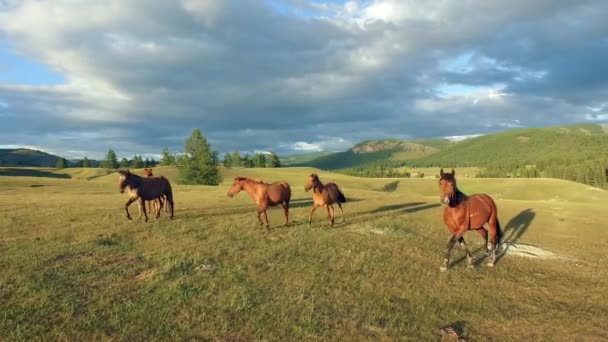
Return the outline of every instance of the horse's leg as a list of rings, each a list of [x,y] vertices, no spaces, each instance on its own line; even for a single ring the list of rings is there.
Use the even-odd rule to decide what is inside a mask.
[[[139,206],[143,208],[144,220],[144,222],[146,222],[148,221],[148,217],[145,206],[145,200],[143,200],[140,196],[139,202]]]
[[[285,202],[281,204],[284,210],[285,222],[285,226],[287,226],[289,221],[289,205]]]
[[[342,223],[346,222],[345,221],[345,219],[343,209],[340,202],[338,200],[337,204],[340,210],[342,219]]]
[[[270,227],[268,218],[266,208],[263,212],[266,224],[266,227],[267,231],[270,231]]]
[[[329,204],[326,206],[327,210],[328,218],[330,222],[330,227],[333,227],[334,223],[334,209],[332,205],[330,204]]]
[[[483,228],[478,229],[477,231],[481,236],[484,240],[484,249],[486,249],[485,254],[485,256],[489,256],[490,254],[491,249],[491,245],[488,244],[488,233],[487,229],[482,227]]]
[[[155,219],[158,219],[160,216],[163,204],[159,197],[158,198],[154,200],[155,210],[156,214]]]
[[[259,222],[259,225],[262,226],[264,224],[262,219],[261,216],[263,212],[263,210],[262,209],[258,209],[257,217]]]
[[[446,271],[448,268],[451,251],[455,243],[458,239],[456,236],[457,235],[452,235],[448,243],[447,248],[447,252],[444,259],[442,266],[440,268],[441,271]]]
[[[473,258],[471,254],[463,237],[459,237],[461,238],[458,240],[462,249],[466,252],[468,265],[466,266],[473,269]]]
[[[487,245],[489,250],[487,251],[490,255],[490,261],[488,261],[487,266],[491,267],[495,266],[496,259],[497,241],[497,220],[494,216],[494,219],[491,218],[488,223],[488,232],[490,236],[490,241]]]
[[[318,207],[319,206],[315,204],[314,203],[310,213],[309,220],[309,227],[313,226],[312,225],[312,220],[314,212]]]
[[[130,221],[132,218],[129,212],[128,208],[131,204],[137,200],[137,198],[129,198],[125,205],[125,209],[127,216],[127,217]]]

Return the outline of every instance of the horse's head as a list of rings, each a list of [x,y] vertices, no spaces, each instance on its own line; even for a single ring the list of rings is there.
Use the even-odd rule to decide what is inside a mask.
[[[314,187],[320,182],[319,178],[317,174],[310,174],[312,175],[308,176],[305,186],[305,191],[308,191]]]
[[[445,204],[449,204],[456,192],[456,183],[455,172],[453,168],[451,173],[447,172],[443,172],[443,167],[440,171],[439,187],[440,195],[440,201]]]
[[[143,172],[146,177],[153,177],[153,173],[152,168],[145,168]]]
[[[120,170],[119,173],[119,187],[120,193],[124,193],[125,188],[128,186],[129,186],[129,181],[131,174],[129,170]]]
[[[227,195],[230,197],[232,197],[236,195],[242,190],[243,190],[243,181],[246,179],[243,177],[235,177],[234,180],[233,184],[228,191]]]

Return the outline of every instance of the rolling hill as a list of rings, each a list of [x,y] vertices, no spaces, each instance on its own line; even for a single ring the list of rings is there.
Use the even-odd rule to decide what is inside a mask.
[[[595,159],[599,156],[608,157],[608,130],[603,126],[595,124],[579,124],[575,125],[511,130],[499,133],[486,135],[461,141],[435,154],[408,161],[408,165],[421,167],[436,166],[461,166],[514,165],[534,165],[551,162],[560,162],[570,164],[582,161]]]
[[[333,153],[329,152],[322,151],[320,152],[313,152],[297,154],[289,155],[280,157],[280,161],[281,165],[286,166],[303,164],[324,156],[328,155]]]
[[[18,148],[16,149],[0,149],[0,166],[24,166],[47,167],[54,167],[59,157],[42,151],[23,148]]]
[[[359,143],[347,151],[334,153],[322,156],[304,163],[298,164],[300,166],[308,166],[331,170],[358,167],[368,164],[390,160],[391,161],[406,161],[415,159],[434,154],[451,145],[452,143],[444,139],[427,139],[407,141],[395,139],[386,139],[382,140],[370,140]]]

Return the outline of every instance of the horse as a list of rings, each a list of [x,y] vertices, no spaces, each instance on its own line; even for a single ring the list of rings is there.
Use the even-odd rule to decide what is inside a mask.
[[[236,177],[232,185],[227,194],[229,197],[233,197],[239,193],[242,190],[249,194],[258,207],[258,213],[257,217],[261,227],[264,223],[261,217],[263,213],[267,230],[270,231],[270,227],[266,211],[268,207],[280,205],[283,206],[285,218],[285,226],[288,226],[289,216],[289,205],[291,197],[291,189],[288,183],[283,181],[276,182],[269,184],[262,181],[244,177]]]
[[[334,211],[333,204],[336,203],[341,211],[342,220],[343,224],[345,221],[343,209],[341,204],[346,202],[346,198],[339,188],[337,184],[330,182],[324,185],[316,174],[311,174],[307,179],[305,187],[305,191],[313,190],[313,206],[310,213],[309,222],[309,227],[312,227],[312,220],[315,210],[319,207],[325,207],[327,210],[328,218],[330,221],[330,227],[333,227],[334,223]]]
[[[163,195],[155,200],[151,201],[149,201],[149,207],[151,204],[152,212],[156,214],[160,212],[163,205]],[[148,178],[153,177],[154,177],[152,168],[144,168],[143,173],[144,171],[144,176]],[[169,207],[167,205],[164,210],[168,211]]]
[[[503,233],[497,215],[497,207],[493,199],[486,194],[476,194],[468,196],[461,192],[458,188],[456,183],[455,172],[453,168],[451,173],[445,172],[441,168],[439,183],[440,201],[445,204],[444,213],[444,222],[453,235],[449,240],[446,255],[440,270],[444,272],[448,268],[451,251],[457,240],[467,255],[468,267],[473,268],[473,259],[469,250],[463,237],[464,233],[469,230],[476,230],[484,239],[487,247],[486,256],[491,255],[491,260],[486,264],[490,267],[494,267],[496,260],[496,251],[501,241]],[[488,243],[488,235],[490,235],[490,240]]]
[[[130,197],[125,205],[125,209],[128,220],[132,219],[128,209],[131,204],[138,199],[140,208],[142,208],[146,223],[148,220],[148,216],[145,207],[145,201],[155,200],[162,196],[165,196],[167,204],[170,208],[170,219],[173,219],[174,215],[174,207],[173,196],[170,182],[164,177],[159,177],[145,178],[134,174],[127,170],[119,170],[119,191],[124,194],[125,188],[129,188]],[[160,209],[156,214],[156,219],[158,219],[160,215]]]

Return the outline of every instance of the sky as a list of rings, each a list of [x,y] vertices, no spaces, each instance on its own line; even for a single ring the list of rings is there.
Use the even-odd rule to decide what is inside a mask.
[[[608,1],[511,0],[424,1],[406,0],[327,1],[289,0],[189,0],[173,1],[111,0],[102,2],[69,0],[0,0],[0,147],[29,146],[70,158],[101,158],[110,147],[121,156],[157,155],[165,147],[178,153],[192,130],[199,127],[216,151],[272,151],[282,154],[344,150],[365,139],[451,137],[483,134],[521,127],[533,127],[585,122],[608,123]]]

